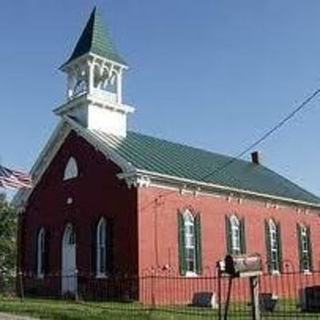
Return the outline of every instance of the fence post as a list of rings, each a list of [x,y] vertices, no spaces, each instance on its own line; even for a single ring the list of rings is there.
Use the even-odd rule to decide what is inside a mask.
[[[228,315],[230,303],[232,287],[233,282],[234,278],[233,276],[229,276],[228,287],[227,297],[225,306],[224,319],[224,320],[228,320]],[[255,318],[254,320],[256,320]]]
[[[79,300],[79,290],[78,286],[79,288],[78,277],[78,271],[79,270],[75,269],[74,273],[74,277],[75,293],[75,301],[78,302]]]
[[[23,274],[20,270],[18,273],[19,286],[20,296],[21,303],[22,302],[24,301],[24,291],[23,278]]]
[[[218,277],[218,319],[221,320],[222,320],[222,287],[221,278],[222,274],[221,269],[219,263],[217,263]]]
[[[154,309],[155,309],[155,294],[154,290],[155,292],[154,287],[154,276],[152,273],[151,278],[151,308]]]
[[[252,311],[252,319],[255,320],[260,320],[261,318],[259,300],[259,283],[258,276],[254,276],[249,278],[250,286],[251,297]]]

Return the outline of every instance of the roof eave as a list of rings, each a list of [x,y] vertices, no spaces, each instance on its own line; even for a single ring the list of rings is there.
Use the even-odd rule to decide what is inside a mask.
[[[97,54],[92,52],[88,52],[76,58],[67,60],[67,61],[58,68],[61,71],[66,72],[74,66],[82,62],[91,58],[103,61],[104,62],[112,64],[122,69],[127,70],[129,69],[129,67],[126,63],[122,63]]]
[[[145,170],[137,170],[137,174],[150,176],[152,185],[152,181],[159,183],[168,184],[172,184],[178,186],[185,185],[191,187],[199,188],[206,191],[211,192],[217,191],[222,192],[235,193],[252,197],[254,198],[277,201],[282,202],[288,204],[298,205],[311,208],[320,209],[320,204],[283,197],[251,191],[251,190],[240,189],[226,186],[194,180],[163,174],[158,173]]]
[[[11,201],[12,205],[18,208],[22,207],[27,201],[30,195],[31,195],[41,179],[41,178],[47,167],[51,162],[54,156],[56,151],[59,149],[60,145],[64,141],[65,137],[69,134],[70,130],[64,121],[60,121],[56,127],[54,131],[32,167],[30,173],[33,179],[33,184],[32,188],[24,189],[19,189]]]

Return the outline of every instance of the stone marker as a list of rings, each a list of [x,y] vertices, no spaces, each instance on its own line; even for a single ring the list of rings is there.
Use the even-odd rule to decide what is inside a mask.
[[[216,294],[212,292],[198,292],[193,295],[192,305],[194,306],[201,307],[205,307],[213,309],[218,309],[218,304]]]

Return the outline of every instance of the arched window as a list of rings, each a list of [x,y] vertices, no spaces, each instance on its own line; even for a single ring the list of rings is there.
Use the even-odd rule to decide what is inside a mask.
[[[226,229],[227,235],[226,234],[227,240],[227,253],[233,255],[237,255],[246,253],[245,235],[245,227],[244,223],[245,223],[244,219],[240,219],[235,215],[234,214],[230,216],[226,216],[226,225],[227,231]]]
[[[201,251],[201,240],[200,213],[194,216],[189,210],[185,210],[183,213],[179,213],[179,249],[180,271],[181,275],[188,275],[201,274],[202,270]]]
[[[299,250],[300,266],[300,270],[304,272],[307,272],[312,270],[312,258],[310,232],[310,228],[304,225],[297,225],[298,231]]]
[[[104,276],[106,275],[107,267],[107,226],[105,218],[101,218],[97,226],[96,233],[96,275],[99,277]]]
[[[78,176],[78,166],[76,161],[75,158],[71,157],[70,157],[65,168],[64,175],[64,176],[63,180],[67,180],[75,178]]]
[[[236,254],[241,254],[241,235],[240,222],[238,218],[234,215],[230,217],[231,235],[231,249],[233,254],[238,255]]]
[[[281,248],[281,237],[280,224],[276,224],[274,220],[270,219],[267,223],[266,227],[267,227],[266,233],[267,239],[267,249],[269,270],[272,272],[280,272],[281,270],[282,259]]]
[[[76,235],[73,226],[70,224],[68,224],[65,230],[63,238],[63,245],[68,246],[75,245],[76,243]]]
[[[185,241],[186,263],[186,271],[189,272],[196,272],[196,254],[195,235],[195,231],[194,218],[190,212],[189,211],[185,211],[183,215],[184,223],[184,233]]]
[[[41,228],[38,233],[37,240],[37,276],[38,278],[42,278],[44,277],[45,269],[45,229],[43,228]]]

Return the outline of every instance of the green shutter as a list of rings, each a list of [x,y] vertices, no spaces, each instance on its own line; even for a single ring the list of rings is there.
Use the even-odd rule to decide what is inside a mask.
[[[272,270],[271,261],[271,253],[270,236],[269,227],[269,223],[266,219],[265,222],[265,237],[266,249],[267,267],[269,272],[273,271]]]
[[[196,270],[197,274],[202,274],[202,247],[201,228],[201,221],[200,214],[198,213],[195,218],[195,238],[196,244],[195,242],[196,248]]]
[[[298,254],[299,260],[299,270],[302,272],[304,268],[303,267],[303,261],[302,246],[301,231],[301,227],[298,223],[297,225],[297,234],[298,246],[298,250],[299,256]]]
[[[178,235],[179,249],[178,247],[179,253],[179,266],[181,276],[186,274],[186,266],[185,247],[185,241],[184,228],[184,224],[183,215],[179,213],[178,214]]]
[[[278,263],[281,273],[283,270],[283,259],[282,244],[282,240],[281,227],[280,223],[277,223],[277,232],[278,256]]]
[[[246,253],[246,241],[245,224],[245,220],[244,218],[240,220],[240,233],[241,249],[241,253],[244,254]]]
[[[232,240],[230,220],[228,216],[225,216],[225,220],[226,236],[226,244],[227,254],[232,254],[232,243],[231,245]]]
[[[307,227],[308,246],[309,260],[310,271],[314,270],[313,269],[313,259],[312,246],[311,231],[310,227]]]

